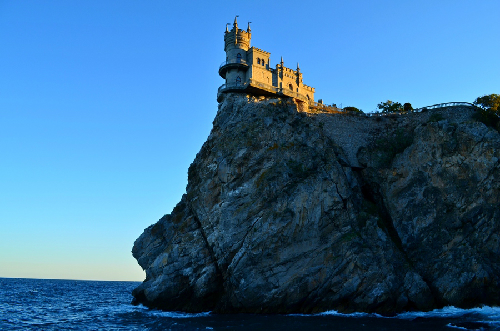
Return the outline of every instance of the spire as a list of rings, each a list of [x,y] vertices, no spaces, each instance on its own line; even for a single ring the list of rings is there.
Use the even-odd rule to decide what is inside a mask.
[[[297,62],[297,71],[300,71],[299,62]]]
[[[237,31],[238,26],[237,21],[237,17],[239,17],[239,15],[236,15],[234,21],[233,26]]]
[[[229,32],[228,27],[229,24],[230,26],[230,23],[226,23],[226,32]]]
[[[284,63],[283,61],[283,58],[281,55],[281,63],[280,61],[281,65],[282,67]]]
[[[249,34],[251,32],[250,23],[252,22],[248,22],[248,26],[247,31]]]

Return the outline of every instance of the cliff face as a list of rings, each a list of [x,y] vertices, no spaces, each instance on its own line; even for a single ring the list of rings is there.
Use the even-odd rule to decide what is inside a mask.
[[[266,313],[316,312],[334,309],[344,312],[361,311],[391,313],[406,310],[426,310],[446,305],[468,307],[483,304],[500,304],[500,192],[499,133],[472,119],[473,109],[455,107],[439,111],[379,118],[368,118],[334,114],[300,114],[295,104],[285,100],[266,98],[257,99],[229,93],[221,103],[210,135],[189,169],[187,192],[173,211],[145,230],[134,244],[133,254],[146,273],[146,279],[133,293],[136,303],[167,310]]]

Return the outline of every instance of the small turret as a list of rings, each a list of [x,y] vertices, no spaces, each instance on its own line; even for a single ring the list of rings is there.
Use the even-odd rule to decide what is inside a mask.
[[[237,19],[238,15],[236,15],[234,21],[232,29],[229,31],[226,24],[226,31],[224,37],[225,45],[224,49],[227,53],[234,49],[240,49],[246,51],[250,48],[251,35],[250,26],[250,21],[248,27],[248,31],[243,30],[238,28],[238,24]]]

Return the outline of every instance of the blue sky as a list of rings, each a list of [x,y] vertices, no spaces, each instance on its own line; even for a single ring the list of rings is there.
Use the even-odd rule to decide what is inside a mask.
[[[216,91],[223,82],[216,71],[224,59],[223,36],[225,25],[239,15],[240,28],[252,21],[252,45],[270,52],[273,66],[283,57],[286,66],[294,68],[299,61],[305,83],[316,88],[316,99],[321,98],[326,102],[374,111],[377,104],[388,99],[418,107],[452,101],[472,101],[481,94],[500,93],[500,20],[500,2],[496,0],[470,1],[251,1],[245,2],[209,1],[0,1],[0,268],[0,277],[20,277],[125,280],[142,280],[145,275],[129,253],[134,241],[144,229],[172,210],[185,191],[188,168],[208,135],[217,110]]]

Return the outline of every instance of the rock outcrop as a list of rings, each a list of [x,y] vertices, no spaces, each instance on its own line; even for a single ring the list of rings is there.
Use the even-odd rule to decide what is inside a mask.
[[[458,107],[401,116],[367,117],[339,114],[311,114],[298,112],[296,104],[286,99],[255,97],[238,94],[227,94],[221,103],[210,135],[189,168],[186,194],[172,212],[144,231],[134,244],[133,254],[146,273],[146,280],[133,292],[135,303],[165,310],[263,313],[311,313],[334,309],[343,312],[363,311],[389,314],[407,310],[427,310],[448,305],[463,307],[500,304],[500,189],[500,133],[472,119],[474,108]]]

